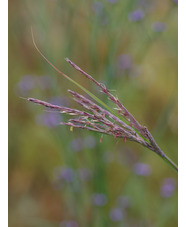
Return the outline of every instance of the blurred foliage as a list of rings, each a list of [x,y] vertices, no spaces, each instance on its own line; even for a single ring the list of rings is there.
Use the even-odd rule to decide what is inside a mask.
[[[66,106],[77,107],[67,92],[68,88],[79,92],[80,90],[64,78],[59,75],[40,57],[34,48],[31,38],[30,28],[33,27],[36,41],[43,53],[62,71],[99,96],[103,101],[109,102],[104,96],[99,94],[96,88],[66,63],[64,59],[66,56],[98,80],[107,84],[142,125],[146,125],[152,132],[159,145],[167,155],[177,162],[177,57],[177,3],[173,0],[124,0],[80,1],[66,0],[9,0],[9,225],[13,227],[22,226],[26,227],[37,226],[99,227],[110,226],[144,227],[148,226],[159,227],[177,227],[177,174],[157,156],[150,151],[136,144],[129,142],[124,143],[108,136],[103,136],[103,140],[100,144],[100,135],[79,130],[69,131],[69,128],[57,125],[60,121],[65,120],[66,116],[52,115],[41,107],[29,103],[19,97],[32,97],[44,100],[57,100]]]

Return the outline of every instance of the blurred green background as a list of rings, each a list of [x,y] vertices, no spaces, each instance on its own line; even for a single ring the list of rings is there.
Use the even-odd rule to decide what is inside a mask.
[[[69,95],[67,89],[83,92],[53,70],[39,55],[33,45],[30,31],[32,26],[38,46],[51,62],[68,75],[93,92],[112,106],[104,95],[99,93],[97,88],[68,65],[64,58],[68,57],[97,80],[105,83],[137,119],[141,124],[148,127],[159,145],[167,155],[177,163],[177,86],[178,34],[177,1],[171,0],[105,0],[99,1],[87,0],[9,0],[9,226],[14,227],[54,227],[88,227],[120,226],[135,227],[177,227],[177,173],[152,152],[135,143],[127,142],[104,135],[100,144],[100,135],[86,131],[77,130],[70,132],[68,127],[58,125],[60,121],[66,121],[69,116],[63,116],[47,111],[42,107],[27,102],[19,97],[32,97],[74,108],[79,108]]]

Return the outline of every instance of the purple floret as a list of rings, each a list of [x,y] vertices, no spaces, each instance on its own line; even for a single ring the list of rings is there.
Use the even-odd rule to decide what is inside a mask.
[[[110,219],[115,222],[118,222],[122,220],[124,215],[123,216],[123,212],[118,208],[115,208],[111,210],[110,213]]]
[[[131,22],[135,22],[140,21],[144,18],[144,12],[140,9],[138,9],[134,11],[130,13],[129,12],[128,18]]]
[[[176,188],[176,180],[173,178],[167,178],[163,181],[160,191],[160,193],[162,197],[171,197],[173,194]]]
[[[107,199],[108,200],[106,195],[104,194],[100,194],[102,193],[98,194],[93,194],[91,197],[91,201],[93,205],[98,206],[103,206],[107,203]]]
[[[136,175],[145,176],[149,176],[151,174],[152,170],[150,166],[144,163],[137,163],[133,166],[133,170]]]

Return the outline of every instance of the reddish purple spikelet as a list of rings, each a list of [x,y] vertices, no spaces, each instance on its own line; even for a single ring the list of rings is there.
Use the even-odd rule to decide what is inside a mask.
[[[69,123],[61,123],[69,126],[75,128],[79,128],[99,132],[103,134],[113,135],[116,138],[123,138],[125,142],[127,137],[128,139],[139,143],[152,149],[151,145],[143,139],[134,131],[133,127],[142,135],[146,138],[146,134],[144,128],[139,124],[122,104],[119,99],[113,96],[105,85],[98,82],[91,76],[85,72],[72,62],[68,59],[66,59],[74,68],[80,72],[87,78],[93,82],[99,87],[100,87],[102,92],[104,92],[113,103],[115,103],[118,109],[118,113],[127,117],[128,123],[127,124],[119,118],[110,112],[104,109],[89,99],[73,91],[68,90],[73,96],[75,101],[80,105],[87,109],[90,112],[81,111],[74,109],[59,106],[48,103],[37,99],[29,98],[28,100],[37,104],[39,104],[49,108],[53,109],[62,113],[66,113],[70,115],[78,116],[81,118],[75,119],[69,119]]]
[[[80,117],[76,119],[69,119],[68,123],[61,122],[62,125],[66,125],[70,126],[71,132],[73,128],[79,128],[113,136],[116,138],[123,138],[124,143],[128,140],[130,140],[139,143],[153,151],[165,159],[177,170],[176,166],[163,152],[158,146],[150,133],[146,127],[140,125],[136,119],[132,115],[123,105],[118,98],[113,96],[105,85],[98,82],[91,76],[85,72],[79,67],[74,63],[68,59],[65,60],[72,65],[76,70],[83,74],[86,78],[90,80],[100,88],[103,93],[107,95],[110,100],[115,104],[121,117],[118,116],[103,108],[98,105],[89,99],[73,91],[69,90],[69,92],[73,95],[74,99],[78,104],[82,106],[88,110],[88,112],[78,110],[60,106],[56,105],[36,99],[32,98],[28,98],[28,101],[38,104],[57,111],[71,115]],[[57,69],[40,51],[36,45],[33,37],[34,45],[41,56],[58,72],[66,78],[72,81],[68,76]],[[120,118],[124,116],[126,123]],[[102,142],[103,136],[102,134],[99,142]]]
[[[108,88],[104,85],[95,80],[94,78],[85,72],[79,67],[74,63],[67,58],[65,60],[72,65],[75,69],[81,73],[87,78],[97,85],[97,86],[101,88],[101,91],[105,93],[113,103],[114,103],[121,109],[121,113],[122,115],[126,115],[131,122],[133,123],[133,127],[137,130],[138,130],[140,134],[144,137],[148,139],[146,135],[143,131],[143,126],[140,125],[132,115],[128,111],[119,100],[119,99],[113,96],[110,92]]]

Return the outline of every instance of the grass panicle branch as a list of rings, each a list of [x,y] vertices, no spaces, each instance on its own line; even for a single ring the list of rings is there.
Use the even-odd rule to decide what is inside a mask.
[[[33,42],[36,49],[39,53],[56,71],[75,84],[79,87],[91,97],[95,102],[84,96],[73,91],[69,90],[68,91],[73,97],[76,102],[88,111],[82,111],[75,109],[60,106],[56,105],[36,99],[32,98],[28,98],[28,100],[37,104],[41,105],[59,112],[63,114],[64,113],[78,117],[69,120],[68,122],[61,122],[62,125],[66,125],[71,127],[71,129],[76,128],[84,129],[95,132],[112,136],[116,138],[122,138],[125,143],[127,139],[128,140],[138,143],[151,150],[161,157],[165,161],[178,172],[178,168],[174,162],[168,157],[165,154],[160,148],[149,131],[146,127],[139,124],[139,123],[133,116],[124,106],[117,97],[114,97],[109,90],[105,85],[95,80],[92,76],[88,74],[79,67],[77,65],[67,58],[65,59],[74,69],[78,71],[97,86],[99,87],[101,92],[105,94],[116,106],[116,108],[112,109],[106,104],[85,88],[62,72],[53,65],[41,52],[38,48],[34,40],[33,32],[32,34]]]

